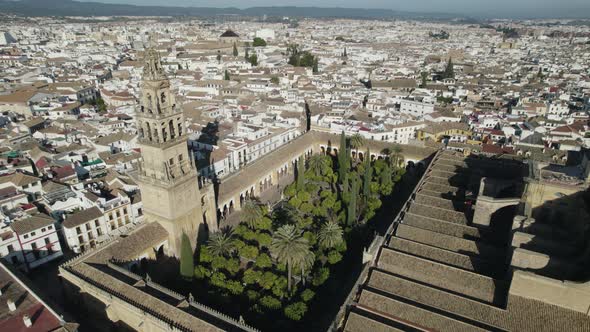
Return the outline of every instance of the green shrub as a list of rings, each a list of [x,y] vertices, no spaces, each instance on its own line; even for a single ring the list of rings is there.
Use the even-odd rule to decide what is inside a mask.
[[[298,209],[301,204],[301,200],[297,197],[293,197],[289,200],[289,204]]]
[[[319,269],[315,272],[313,276],[312,283],[315,286],[319,286],[323,284],[329,277],[330,274],[329,269],[324,267]]]
[[[245,245],[246,247],[246,243],[241,240],[237,239],[233,241],[234,248],[239,252]]]
[[[211,271],[203,266],[200,265],[196,267],[194,273],[194,277],[198,279],[202,279],[210,277],[212,273]]]
[[[255,301],[259,298],[260,294],[257,292],[253,290],[250,290],[246,291],[246,293],[247,298],[251,301]]]
[[[330,195],[331,196],[327,196],[321,203],[321,206],[327,209],[331,209],[335,208],[336,203],[336,199],[334,196]]]
[[[338,251],[334,250],[332,251],[330,251],[327,257],[329,263],[333,265],[341,261],[342,257],[342,256]]]
[[[262,253],[256,259],[255,266],[259,268],[268,268],[272,266],[272,262],[270,257],[268,254]]]
[[[305,303],[301,302],[297,302],[289,305],[285,307],[284,312],[285,316],[292,320],[299,321],[305,314],[307,310],[307,307]]]
[[[310,289],[305,289],[301,294],[301,298],[302,298],[304,302],[308,302],[315,296],[315,292]]]
[[[257,235],[256,239],[259,245],[259,247],[269,247],[272,241],[272,238],[270,234],[264,233],[260,232],[262,233],[257,233]]]
[[[236,295],[242,294],[244,290],[244,286],[238,281],[232,280],[226,282],[225,287],[231,294]]]
[[[254,259],[257,257],[258,257],[259,252],[258,248],[254,246],[246,245],[246,246],[242,248],[239,252],[240,256],[249,259]]]
[[[306,231],[305,233],[304,231],[303,237],[308,240],[308,242],[310,246],[314,246],[317,242],[317,235],[310,231]]]
[[[258,282],[262,277],[262,272],[251,269],[247,269],[244,273],[242,279],[243,282],[250,285],[250,284],[254,284]]]
[[[305,218],[301,218],[297,221],[297,225],[300,229],[304,229],[312,225],[313,223],[313,219],[309,217]]]
[[[299,208],[301,212],[305,213],[306,214],[310,213],[312,211],[313,207],[310,203],[306,202],[304,203],[302,203]]]
[[[262,297],[259,301],[260,304],[265,307],[271,309],[278,309],[281,307],[281,303],[279,300],[272,296],[267,296],[269,295]]]
[[[341,253],[346,251],[347,249],[346,241],[341,241],[339,244],[338,243],[334,249]]]
[[[284,191],[284,195],[289,198],[290,198],[296,195],[297,192],[295,184],[291,184],[287,186]]]
[[[213,285],[218,287],[223,288],[225,287],[226,279],[226,277],[224,273],[220,272],[214,272],[211,277],[210,282]]]
[[[242,223],[235,227],[234,226],[233,233],[234,235],[238,236],[242,236],[246,233],[250,231],[250,230],[246,225]]]
[[[250,230],[250,231],[244,233],[242,237],[246,240],[248,241],[252,241],[256,239],[257,235],[255,232]]]
[[[314,207],[311,212],[313,216],[318,217],[326,217],[328,213],[326,208],[320,205],[321,206]]]
[[[304,191],[300,191],[297,193],[297,197],[302,201],[300,202],[309,202],[309,201],[311,198],[311,194],[308,192]]]
[[[226,264],[224,268],[227,271],[232,275],[235,275],[240,269],[240,265],[239,260],[235,259],[230,259],[226,261]]]
[[[271,230],[272,226],[272,221],[271,219],[267,217],[263,217],[263,218],[257,221],[256,224],[256,229],[259,230]]]
[[[216,271],[222,269],[226,268],[227,264],[227,260],[222,256],[216,256],[212,259],[211,264],[212,269]]]
[[[200,247],[199,258],[199,262],[204,263],[208,263],[212,261],[213,257],[210,252],[208,248],[206,246],[202,246]]]
[[[269,271],[265,272],[264,272],[262,276],[258,280],[258,284],[263,288],[268,290],[272,288],[275,282],[278,277],[273,273]]]
[[[306,183],[305,186],[305,192],[309,194],[315,194],[318,192],[319,188],[320,187],[316,184],[312,183]]]
[[[279,277],[275,282],[272,288],[272,293],[279,298],[284,298],[287,294],[288,280],[284,277]]]

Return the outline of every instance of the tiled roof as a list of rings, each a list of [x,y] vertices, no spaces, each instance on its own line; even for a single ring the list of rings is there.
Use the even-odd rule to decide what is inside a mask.
[[[53,224],[55,222],[54,219],[47,215],[40,214],[32,216],[22,219],[20,219],[12,223],[11,226],[14,231],[20,235],[22,235]]]
[[[99,218],[103,215],[102,211],[96,207],[91,207],[93,208],[83,210],[73,214],[67,216],[62,225],[63,227],[68,228],[72,228],[80,225],[92,220]]]
[[[0,331],[17,331],[38,332],[55,331],[61,328],[64,324],[58,316],[43,303],[38,300],[25,286],[23,282],[2,263],[0,261],[0,288],[3,292],[0,296]],[[31,318],[32,324],[30,327],[26,327],[23,320],[23,315],[27,315]],[[8,308],[7,301],[12,301],[16,306],[16,310],[12,311]]]

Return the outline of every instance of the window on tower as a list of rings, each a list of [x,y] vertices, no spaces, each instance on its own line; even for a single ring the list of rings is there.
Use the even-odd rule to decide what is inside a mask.
[[[152,98],[150,94],[147,94],[146,99],[147,97],[148,107],[151,109],[153,106],[152,102]]]
[[[161,97],[160,99],[162,104],[165,104],[166,102],[166,96],[164,92],[162,94],[161,92]]]

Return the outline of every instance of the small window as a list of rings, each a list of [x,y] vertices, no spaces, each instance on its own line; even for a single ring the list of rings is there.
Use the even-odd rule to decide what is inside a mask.
[[[29,237],[28,233],[27,235],[26,233],[23,237],[26,239]]]
[[[52,225],[51,225],[46,228],[49,230],[53,229]]]
[[[36,234],[36,232],[32,232],[31,235],[31,236],[35,236]]]
[[[46,229],[44,226],[41,230],[42,233],[46,231]]]
[[[43,240],[45,240],[45,244],[48,245],[50,244],[50,240],[48,237]]]
[[[12,245],[8,245],[7,248],[9,253],[15,252],[14,251],[14,247]]]

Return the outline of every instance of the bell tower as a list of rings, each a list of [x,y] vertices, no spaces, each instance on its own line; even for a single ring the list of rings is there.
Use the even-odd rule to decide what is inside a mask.
[[[215,202],[209,189],[202,194],[198,184],[197,172],[192,154],[187,150],[187,139],[184,118],[181,108],[176,104],[175,98],[170,89],[170,83],[162,66],[159,53],[155,49],[151,48],[146,51],[139,107],[136,111],[137,125],[142,158],[136,178],[141,191],[145,215],[147,222],[159,222],[169,233],[170,254],[179,258],[182,234],[186,233],[190,239],[192,247],[196,247],[196,241],[200,226],[208,219],[214,221],[205,214],[214,214],[215,208],[207,208]]]

